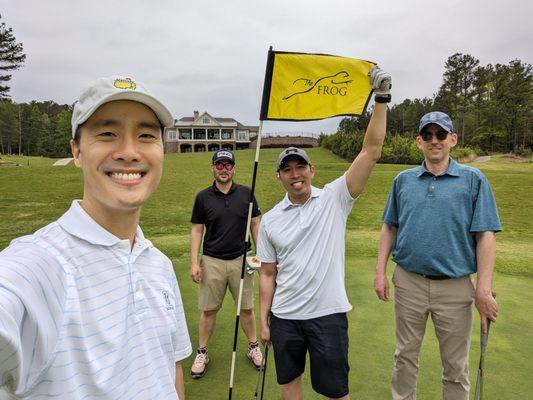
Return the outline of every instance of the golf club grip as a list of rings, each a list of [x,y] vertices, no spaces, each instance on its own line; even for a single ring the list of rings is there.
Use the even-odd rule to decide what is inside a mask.
[[[487,330],[486,332],[481,334],[481,347],[482,353],[484,353],[487,345],[488,337],[491,323],[491,319],[487,319]]]

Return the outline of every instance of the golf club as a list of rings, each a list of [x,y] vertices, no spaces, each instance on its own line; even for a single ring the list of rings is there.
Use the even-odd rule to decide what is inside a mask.
[[[264,366],[262,369],[262,380],[261,391],[260,400],[263,400],[264,390],[265,380],[267,364],[269,345],[265,346]]]
[[[482,400],[483,396],[483,385],[484,365],[484,361],[485,353],[487,345],[489,331],[491,322],[490,319],[487,319],[487,332],[485,333],[481,332],[481,336],[480,343],[481,349],[479,365],[477,376],[475,391],[474,400]]]

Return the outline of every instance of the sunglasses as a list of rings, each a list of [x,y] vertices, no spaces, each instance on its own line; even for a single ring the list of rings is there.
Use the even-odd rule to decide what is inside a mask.
[[[444,131],[446,130],[442,130],[435,133],[436,138],[440,141],[442,141],[446,139],[449,133],[450,132]],[[430,141],[433,139],[433,135],[434,135],[432,132],[424,131],[420,133],[421,138],[422,136],[423,141]]]
[[[226,171],[231,171],[234,169],[234,165],[230,163],[224,163],[221,162],[214,164],[216,170],[220,171],[224,169],[228,170]]]

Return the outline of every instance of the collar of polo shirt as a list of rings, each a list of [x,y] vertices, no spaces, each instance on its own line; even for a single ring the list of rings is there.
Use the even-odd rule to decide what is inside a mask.
[[[458,169],[458,165],[456,161],[450,157],[449,160],[449,164],[446,170],[441,174],[438,176],[444,175],[448,175],[458,177],[459,175]],[[421,165],[418,168],[417,178],[427,173],[428,174],[433,175],[432,173],[428,171],[425,165],[425,161],[422,161]]]
[[[58,219],[58,222],[63,229],[72,235],[95,245],[112,246],[119,244],[122,240],[110,233],[97,223],[80,205],[80,200],[74,200],[68,212]],[[137,225],[135,240],[135,244],[145,247],[152,247],[151,243],[145,238],[141,228]]]
[[[319,197],[322,191],[319,189],[313,186],[311,186],[311,194],[310,198],[307,200],[305,204],[301,205],[302,204],[295,204],[291,202],[288,196],[288,193],[286,193],[283,200],[282,201],[282,209],[286,209],[290,207],[299,207],[305,205],[309,200],[309,199]]]

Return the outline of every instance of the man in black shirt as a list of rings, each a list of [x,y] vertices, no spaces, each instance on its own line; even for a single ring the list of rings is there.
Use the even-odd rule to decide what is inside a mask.
[[[225,150],[215,151],[212,160],[212,169],[215,180],[211,186],[199,192],[196,198],[191,219],[192,226],[190,243],[191,253],[191,266],[190,275],[193,281],[199,285],[199,308],[201,312],[199,324],[199,346],[191,371],[192,378],[201,378],[205,373],[209,360],[207,346],[215,326],[217,313],[221,306],[228,286],[236,303],[239,291],[242,262],[242,258],[250,249],[244,246],[250,195],[250,188],[233,182],[235,160],[233,152]],[[262,355],[257,343],[255,317],[253,309],[253,275],[245,273],[240,315],[241,326],[249,341],[247,355],[256,369],[261,369]],[[254,198],[251,225],[252,240],[256,243],[260,221],[260,210]],[[206,231],[203,243],[203,254],[199,263],[198,256],[205,226]]]

